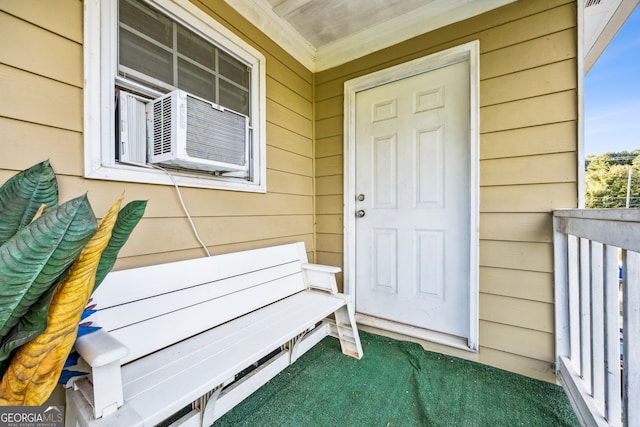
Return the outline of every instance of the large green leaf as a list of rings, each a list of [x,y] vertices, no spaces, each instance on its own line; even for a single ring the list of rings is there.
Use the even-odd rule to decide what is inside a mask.
[[[131,233],[142,217],[146,207],[147,201],[138,200],[128,203],[119,213],[107,247],[102,254],[97,271],[94,292],[107,274],[112,268],[116,261],[118,253],[128,239]]]
[[[43,204],[50,208],[55,207],[58,202],[58,189],[55,175],[48,161],[44,161],[15,175],[7,181],[0,189],[0,245],[3,244],[19,230],[31,222],[39,207]]]
[[[4,375],[10,358],[14,350],[42,333],[46,329],[47,323],[47,317],[53,294],[59,282],[58,280],[55,285],[50,286],[49,290],[42,295],[35,304],[32,305],[28,311],[0,342],[0,378]]]
[[[86,194],[54,208],[22,229],[13,237],[0,247],[0,337],[4,337],[37,300],[45,293],[75,259],[97,229],[97,223]]]
[[[102,253],[108,244],[121,204],[123,196],[114,202],[105,216],[101,220],[97,231],[84,248],[70,269],[68,277],[59,285],[59,289],[54,293],[48,314],[51,320],[43,333],[19,348],[12,360],[0,384],[0,402],[11,405],[42,405],[49,397],[55,386],[76,338],[81,315],[90,297],[93,287],[97,268]]]

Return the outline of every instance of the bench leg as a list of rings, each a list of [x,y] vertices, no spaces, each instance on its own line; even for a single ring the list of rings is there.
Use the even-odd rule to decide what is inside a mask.
[[[212,391],[202,397],[193,405],[193,409],[200,413],[200,425],[204,427],[208,427],[215,421],[214,412],[215,406],[219,396],[225,384],[221,384]]]
[[[323,321],[320,325],[310,331],[308,331],[294,339],[288,344],[288,348],[290,349],[291,357],[290,363],[292,364],[310,349],[322,340],[326,336],[330,335],[331,327],[329,323]]]
[[[275,356],[267,362],[237,381],[233,383],[224,389],[220,388],[216,391],[207,399],[206,404],[202,413],[202,423],[203,427],[207,427],[267,382],[276,375],[289,366],[290,356],[288,351],[283,351]]]
[[[355,320],[353,303],[350,302],[345,305],[335,312],[335,316],[337,335],[341,344],[342,352],[357,359],[361,359],[363,352]]]

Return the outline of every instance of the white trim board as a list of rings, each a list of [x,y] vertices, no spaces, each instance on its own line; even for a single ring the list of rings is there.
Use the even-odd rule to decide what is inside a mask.
[[[354,296],[355,289],[356,216],[353,214],[356,210],[355,184],[356,178],[355,164],[356,156],[355,150],[356,94],[362,91],[464,61],[469,61],[470,89],[470,114],[469,118],[470,144],[470,247],[469,284],[469,326],[468,349],[476,352],[479,348],[479,183],[479,153],[480,131],[479,122],[480,116],[479,89],[480,83],[479,40],[471,42],[348,81],[344,85],[344,191],[344,292]],[[406,329],[404,334],[412,336],[411,329]],[[441,344],[449,345],[446,341]],[[396,327],[395,332],[400,332]]]
[[[145,0],[153,7],[166,13],[177,21],[209,38],[214,43],[252,66],[251,84],[256,100],[252,103],[251,116],[253,121],[254,155],[254,181],[241,180],[194,173],[184,170],[173,173],[173,179],[159,170],[115,162],[115,144],[106,142],[116,140],[113,118],[115,110],[115,82],[118,77],[117,70],[117,0],[84,0],[84,82],[84,177],[92,179],[170,185],[174,185],[174,180],[179,186],[266,193],[266,58],[260,51],[244,41],[240,37],[187,0]]]
[[[434,30],[481,14],[516,1],[514,0],[443,0],[433,1],[409,13],[322,46],[313,46],[287,21],[279,16],[266,0],[224,0],[234,9],[283,48],[297,60],[312,72],[317,72],[329,69]]]
[[[407,336],[461,350],[468,351],[474,351],[469,348],[467,339],[462,338],[435,331],[429,330],[374,317],[356,313],[355,318],[358,325],[362,325],[402,335]]]

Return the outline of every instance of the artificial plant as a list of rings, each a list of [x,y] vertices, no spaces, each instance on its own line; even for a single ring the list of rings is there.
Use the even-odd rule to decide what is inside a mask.
[[[99,224],[85,195],[58,205],[58,184],[50,163],[45,161],[15,175],[0,188],[0,376],[0,405],[41,405],[49,397],[57,382],[77,336],[83,312],[91,294],[114,265],[118,253],[143,215],[147,201],[133,201],[120,210],[123,196],[116,200]]]

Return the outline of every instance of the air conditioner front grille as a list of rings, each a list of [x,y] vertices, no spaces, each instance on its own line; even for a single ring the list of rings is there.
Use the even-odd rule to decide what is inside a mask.
[[[187,119],[186,152],[190,157],[222,162],[244,167],[246,159],[245,152],[246,142],[247,117],[229,110],[219,109],[197,98],[187,96]]]
[[[147,159],[150,164],[161,164],[182,169],[216,172],[248,172],[250,163],[249,152],[250,137],[248,117],[180,90],[175,90],[147,104],[146,111],[148,119],[147,136],[148,141]]]
[[[153,155],[159,155],[171,152],[171,129],[172,105],[171,98],[168,97],[163,99],[159,102],[155,102],[153,106]]]

